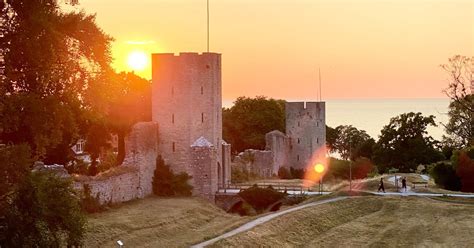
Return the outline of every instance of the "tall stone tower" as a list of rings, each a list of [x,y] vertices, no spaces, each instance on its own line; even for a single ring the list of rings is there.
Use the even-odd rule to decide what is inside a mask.
[[[288,164],[295,168],[303,169],[308,166],[313,155],[317,151],[324,148],[326,141],[325,110],[325,102],[286,102],[285,108],[286,116],[286,134],[290,139],[289,159]]]
[[[222,164],[223,160],[222,153],[222,110],[221,75],[221,55],[216,53],[180,53],[179,55],[169,54],[152,54],[152,121],[157,122],[159,127],[159,142],[158,149],[167,164],[176,172],[186,172],[193,177],[192,182],[195,190],[194,194],[205,195],[214,194],[217,189],[217,185],[201,185],[210,183],[215,184],[222,180],[225,168]],[[213,159],[203,160],[197,157],[203,148],[196,149],[191,146],[197,142],[207,144],[203,146],[216,151],[206,152],[205,157],[213,156]],[[204,171],[212,171],[212,173],[200,173],[196,175],[193,166],[198,161],[199,167]],[[200,192],[204,189],[215,192]]]

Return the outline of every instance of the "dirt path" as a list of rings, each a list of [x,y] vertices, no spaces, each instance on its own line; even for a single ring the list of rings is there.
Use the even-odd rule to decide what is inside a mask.
[[[342,200],[349,198],[347,197],[337,197],[335,198],[309,203],[292,208],[288,209],[261,217],[251,221],[229,232],[223,234],[217,237],[207,241],[191,246],[194,248],[198,248],[203,247],[214,244],[220,240],[225,239],[238,234],[249,230],[257,226],[265,223],[277,217],[296,211],[306,208]]]
[[[308,208],[279,217],[252,229],[215,243],[213,247],[337,247],[468,247],[474,243],[474,206],[467,204],[455,204],[437,201],[421,197],[384,197],[368,196],[370,197],[351,198],[345,200]]]

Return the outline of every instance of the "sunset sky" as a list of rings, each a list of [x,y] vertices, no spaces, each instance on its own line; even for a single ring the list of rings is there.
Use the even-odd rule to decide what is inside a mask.
[[[322,69],[323,99],[368,98],[430,98],[445,97],[441,91],[446,85],[446,75],[438,66],[455,54],[474,56],[474,0],[254,0],[210,0],[211,18],[211,52],[222,53],[223,100],[232,100],[239,96],[251,96],[262,95],[290,100],[303,99],[315,99],[317,94],[318,66]],[[83,9],[88,13],[96,13],[99,26],[116,39],[113,45],[114,65],[117,70],[132,70],[126,61],[131,53],[194,52],[204,52],[206,48],[206,0],[81,0],[77,9]],[[148,66],[138,74],[148,78],[152,76]]]

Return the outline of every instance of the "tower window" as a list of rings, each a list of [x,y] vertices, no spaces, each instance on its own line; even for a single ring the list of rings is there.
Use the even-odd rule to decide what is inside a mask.
[[[175,121],[174,114],[172,114],[172,123],[174,124]]]
[[[300,122],[298,120],[298,127],[300,127]]]
[[[171,90],[171,95],[174,96],[174,87],[172,87]]]
[[[319,121],[316,121],[317,127],[319,127]]]
[[[317,144],[319,144],[319,138],[317,136],[317,140],[316,138],[317,141]]]
[[[203,95],[203,86],[201,86],[201,95]]]
[[[300,143],[300,139],[298,137],[297,142],[299,145]]]
[[[204,120],[204,113],[201,113],[201,121],[203,124]]]
[[[175,152],[176,150],[175,142],[173,142],[172,145],[172,151]]]
[[[297,155],[297,161],[301,160],[300,159],[299,155]]]

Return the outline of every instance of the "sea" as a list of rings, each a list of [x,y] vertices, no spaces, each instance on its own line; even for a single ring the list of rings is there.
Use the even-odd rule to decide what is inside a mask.
[[[359,129],[365,130],[370,136],[377,140],[383,127],[388,124],[391,118],[404,113],[413,112],[420,112],[425,116],[433,115],[438,126],[436,127],[429,127],[427,131],[435,140],[440,140],[445,133],[443,125],[447,123],[448,119],[447,114],[450,100],[446,98],[425,98],[421,99],[334,99],[324,100],[326,103],[326,124],[331,127],[335,127],[339,125],[351,125]],[[233,100],[223,100],[223,107],[231,107],[233,104]],[[287,100],[290,101],[306,101],[304,100]]]

